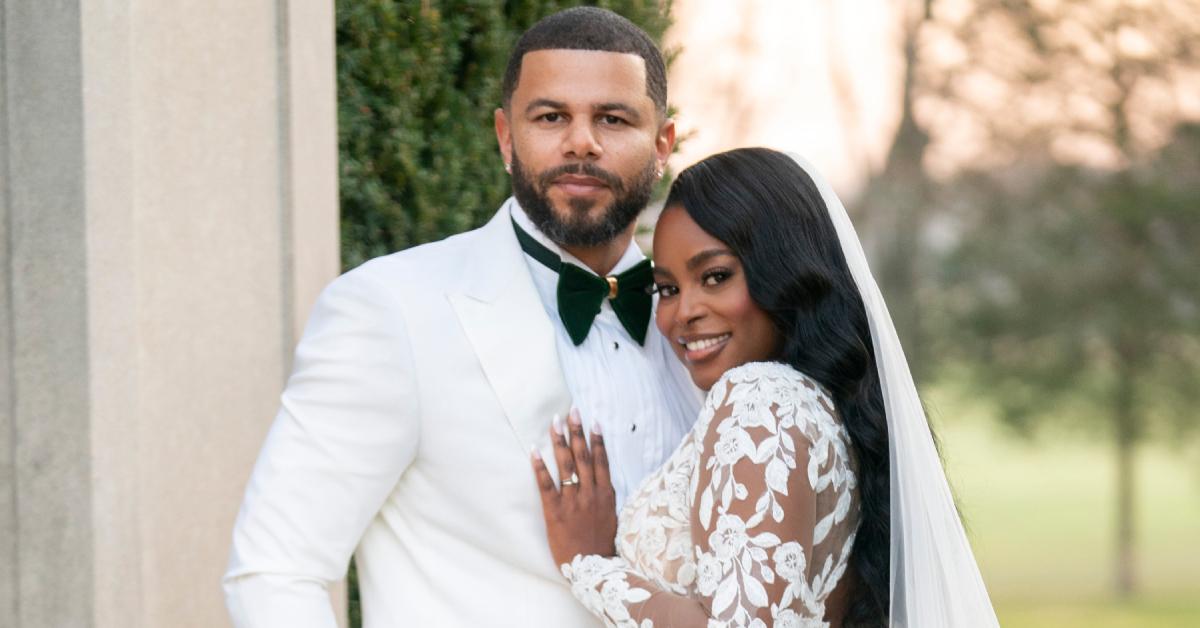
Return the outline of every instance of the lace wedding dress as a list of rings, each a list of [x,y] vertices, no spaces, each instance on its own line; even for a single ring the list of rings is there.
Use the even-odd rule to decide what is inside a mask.
[[[561,567],[576,597],[608,626],[643,628],[702,624],[706,618],[708,627],[756,626],[825,627],[825,604],[844,574],[860,517],[855,464],[847,433],[828,394],[816,381],[780,363],[750,363],[727,371],[712,388],[694,428],[662,468],[648,478],[620,512],[616,557],[580,556]]]

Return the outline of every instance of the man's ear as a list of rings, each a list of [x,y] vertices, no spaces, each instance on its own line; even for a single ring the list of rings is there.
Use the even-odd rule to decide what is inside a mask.
[[[506,166],[512,163],[512,143],[511,128],[506,111],[502,108],[497,108],[494,112],[494,125],[500,151],[504,162]]]
[[[676,130],[675,121],[668,117],[660,126],[656,138],[656,155],[660,170],[665,170],[667,161],[672,153],[676,139]]]

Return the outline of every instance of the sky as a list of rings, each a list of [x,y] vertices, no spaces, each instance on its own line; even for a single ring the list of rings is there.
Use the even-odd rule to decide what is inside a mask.
[[[686,138],[670,164],[677,171],[712,153],[743,146],[764,146],[801,153],[823,170],[843,196],[852,198],[872,170],[881,168],[899,119],[899,99],[903,67],[900,46],[902,16],[896,3],[879,0],[856,0],[852,2],[785,2],[777,0],[675,0],[673,12],[674,24],[666,35],[665,49],[680,51],[669,71],[670,100],[679,110],[676,118],[680,135]]]

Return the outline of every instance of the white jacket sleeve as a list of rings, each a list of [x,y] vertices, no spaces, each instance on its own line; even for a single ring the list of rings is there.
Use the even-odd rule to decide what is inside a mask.
[[[374,285],[368,272],[358,270],[338,278],[320,296],[296,353],[295,366],[282,397],[281,406],[258,458],[236,522],[229,566],[223,581],[228,609],[237,628],[334,628],[335,622],[327,585],[344,577],[351,555],[364,532],[415,455],[418,438],[417,397],[410,347],[400,310],[389,300],[389,292]]]

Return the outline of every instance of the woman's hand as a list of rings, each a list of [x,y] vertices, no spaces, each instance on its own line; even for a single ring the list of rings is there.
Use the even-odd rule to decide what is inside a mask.
[[[557,488],[540,454],[534,449],[532,462],[541,497],[550,550],[557,565],[569,563],[578,555],[615,556],[615,539],[617,528],[615,501],[603,439],[597,427],[592,430],[590,451],[584,436],[582,425],[577,410],[571,410],[565,435],[558,420],[551,428],[551,439],[562,485],[561,490]]]

